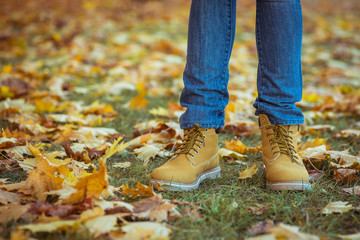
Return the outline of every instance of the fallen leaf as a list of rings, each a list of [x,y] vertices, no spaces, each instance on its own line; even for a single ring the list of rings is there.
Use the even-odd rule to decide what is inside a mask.
[[[348,202],[338,201],[334,201],[336,202],[331,202],[328,204],[322,209],[322,213],[326,215],[328,215],[334,213],[344,213],[349,211],[353,209],[354,209]]]
[[[360,196],[360,186],[353,186],[355,187],[346,188],[342,188],[342,190],[350,194],[353,194],[357,196]]]
[[[359,179],[356,175],[359,171],[360,170],[350,169],[338,169],[334,170],[334,179],[342,183],[351,183],[357,181],[359,181]]]
[[[171,232],[171,230],[164,225],[159,223],[149,222],[136,222],[132,223],[128,223],[120,229],[123,233],[124,232],[123,234],[115,232],[110,232],[110,236],[112,239],[121,240],[131,239],[132,240],[138,240],[157,239],[166,240],[170,238],[169,236]]]
[[[100,168],[98,171],[96,169],[92,174],[79,178],[76,184],[73,188],[78,190],[72,194],[68,197],[63,199],[61,203],[67,204],[71,204],[78,203],[86,199],[91,197],[96,198],[100,197],[103,193],[105,191],[108,189],[109,185],[107,178],[107,173],[106,168],[103,161],[101,161]]]
[[[253,153],[261,151],[261,146],[254,147],[250,147],[244,146],[246,145],[239,140],[235,140],[237,141],[225,141],[225,147],[226,149],[234,151],[241,154],[248,153]]]
[[[18,193],[14,193],[6,191],[0,189],[0,204],[7,205],[9,203],[15,202],[19,202],[23,196],[23,195]]]
[[[6,223],[12,220],[16,221],[17,220],[23,216],[30,208],[30,206],[29,204],[25,205],[22,205],[17,202],[13,202],[15,203],[11,203],[5,206],[0,206],[0,214],[1,218],[0,219],[0,223]]]
[[[146,186],[138,182],[135,186],[135,188],[131,188],[126,185],[122,185],[122,187],[121,187],[124,194],[129,195],[134,199],[138,197],[150,197],[155,195],[152,186]]]
[[[238,179],[241,179],[252,178],[253,175],[257,172],[258,168],[258,164],[256,163],[255,163],[251,166],[246,168],[244,171],[240,172],[240,175]]]
[[[137,157],[141,160],[143,161],[143,166],[146,166],[149,162],[150,158],[152,158],[156,156],[161,150],[161,148],[152,145],[146,144],[144,144],[144,146],[140,148],[134,150],[134,152],[138,155]]]
[[[254,214],[259,216],[260,215],[264,214],[270,207],[270,205],[269,204],[263,205],[259,204],[255,204],[258,206],[254,207],[248,207],[247,210],[249,210]]]

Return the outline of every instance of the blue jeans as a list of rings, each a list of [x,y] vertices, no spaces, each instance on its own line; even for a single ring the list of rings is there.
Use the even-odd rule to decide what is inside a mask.
[[[188,109],[181,115],[180,120],[181,128],[190,128],[195,123],[199,123],[200,127],[207,128],[219,128],[224,126],[225,108],[229,100],[229,94],[227,88],[229,76],[228,66],[235,35],[236,13],[236,0],[192,0],[189,22],[188,39],[187,61],[183,77],[185,87],[181,93],[180,104]],[[294,104],[302,99],[301,47],[302,39],[302,14],[300,0],[256,0],[256,39],[258,55],[258,65],[257,82],[258,96],[253,105],[256,109],[255,115],[262,113],[267,115],[272,124],[290,125],[303,123],[304,119],[302,112]]]

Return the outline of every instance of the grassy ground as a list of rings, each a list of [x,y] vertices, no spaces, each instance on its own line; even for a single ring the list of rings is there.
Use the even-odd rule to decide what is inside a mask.
[[[322,208],[331,201],[347,201],[356,206],[360,206],[360,197],[353,195],[344,195],[340,188],[348,186],[334,181],[329,166],[324,164],[318,169],[325,172],[325,176],[312,185],[312,191],[298,192],[283,191],[275,192],[265,188],[265,170],[262,165],[254,177],[246,180],[238,180],[239,172],[255,161],[261,164],[261,153],[250,154],[244,165],[221,161],[222,177],[215,180],[207,180],[203,182],[198,190],[187,192],[162,192],[163,198],[182,200],[199,203],[201,217],[195,220],[187,215],[175,222],[169,223],[169,227],[173,230],[171,237],[175,239],[242,239],[250,236],[250,228],[256,223],[267,220],[271,220],[275,223],[283,223],[300,226],[302,231],[319,235],[325,239],[329,238],[337,239],[339,235],[360,232],[360,211],[352,211],[338,215],[332,215],[326,216],[321,213]],[[71,100],[83,100],[88,104],[96,100],[112,105],[119,115],[115,120],[101,126],[114,128],[124,135],[127,140],[131,139],[134,124],[144,122],[156,118],[147,112],[154,107],[167,107],[169,101],[178,101],[178,94],[167,96],[147,96],[149,103],[148,107],[138,110],[131,110],[121,107],[135,96],[135,92],[125,92],[116,100],[105,95],[99,98],[86,95],[71,96]],[[167,159],[156,157],[146,167],[136,157],[133,152],[125,152],[120,155],[113,156],[108,162],[109,181],[112,186],[119,186],[126,184],[133,185],[138,182],[149,184],[148,176],[153,169],[164,163]],[[309,135],[303,138],[304,143],[308,138],[323,137],[329,137],[328,143],[332,150],[342,150],[350,148],[351,154],[358,154],[360,150],[360,141],[354,142],[354,138],[334,138],[333,134],[339,130],[358,127],[360,116],[343,116],[332,120],[317,119],[313,124],[328,124],[336,126],[335,130],[317,135]],[[183,27],[178,31],[173,27],[180,23],[172,24],[165,17],[161,23],[164,31],[176,41],[183,42],[186,37],[186,32]],[[38,234],[34,236],[41,239],[90,239],[89,232],[79,233],[65,232],[61,234]],[[305,59],[304,66],[304,75],[305,83],[316,86],[317,82],[310,82],[314,73],[313,69],[317,67],[321,69],[326,68],[322,60],[312,62]],[[11,182],[18,182],[26,178],[26,174],[21,170],[0,172],[0,178],[10,178]],[[76,86],[87,86],[91,83],[101,82],[101,75],[90,79],[86,76],[77,76]],[[158,28],[151,29],[141,25],[129,27],[132,21],[126,18],[120,28],[126,26],[135,32],[143,31],[149,34]],[[260,135],[239,138],[248,146],[255,146],[260,145]],[[110,56],[111,60],[129,60],[135,66],[141,66],[140,57],[133,59],[133,56]],[[248,207],[255,207],[258,205],[269,205],[269,209],[262,215],[256,215],[250,211]],[[305,19],[305,46],[310,43],[308,38],[311,34],[311,15]],[[22,57],[0,57],[1,65],[21,63]],[[11,222],[1,228],[9,230],[1,233],[3,237],[9,237],[9,231],[23,222]],[[336,38],[326,43],[314,40],[313,45],[322,46],[326,49],[334,47],[336,43]],[[132,162],[131,167],[123,169],[111,167],[114,162]],[[220,137],[220,145],[224,144],[225,140],[233,140],[234,136],[222,133]],[[308,2],[304,4],[307,10],[316,11],[317,4]],[[249,31],[243,34],[239,33],[238,41],[246,41]],[[348,87],[356,87],[356,80],[349,78]],[[1,120],[1,127],[6,127],[8,122]],[[249,26],[240,23],[239,27],[243,30]],[[172,79],[167,79],[167,85],[172,86]],[[247,5],[251,5],[250,1],[240,1]],[[63,63],[51,67],[60,68]],[[177,120],[164,118],[164,121]],[[235,68],[234,75],[239,74]],[[321,9],[325,14],[327,9]],[[347,4],[342,10],[346,11]],[[360,47],[355,43],[354,48]],[[116,17],[122,18],[111,12]],[[129,6],[129,10],[135,11]]]

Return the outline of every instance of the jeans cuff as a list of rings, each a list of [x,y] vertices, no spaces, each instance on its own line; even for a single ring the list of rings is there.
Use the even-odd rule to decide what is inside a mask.
[[[213,128],[218,129],[223,127],[225,125],[223,124],[204,123],[198,123],[201,129],[202,128]],[[192,128],[194,127],[194,123],[181,123],[180,126],[181,129]]]

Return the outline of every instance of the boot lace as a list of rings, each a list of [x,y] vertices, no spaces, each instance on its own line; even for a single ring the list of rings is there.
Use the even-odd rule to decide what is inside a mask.
[[[201,145],[205,146],[205,137],[201,130],[201,129],[198,124],[194,124],[194,127],[188,130],[189,131],[185,134],[183,142],[178,145],[175,150],[175,155],[184,154],[189,155],[193,158],[196,156],[189,151],[194,150],[197,154],[198,152],[195,148],[196,145],[199,148],[201,148]]]
[[[265,128],[268,129],[272,129],[274,133],[268,133],[267,136],[272,136],[274,137],[269,140],[270,143],[271,151],[274,155],[278,153],[287,155],[291,158],[292,162],[294,162],[300,165],[303,165],[295,148],[294,140],[292,136],[289,135],[293,133],[294,132],[285,128],[284,126],[280,125],[266,125]],[[277,148],[278,146],[278,150],[274,150]]]

